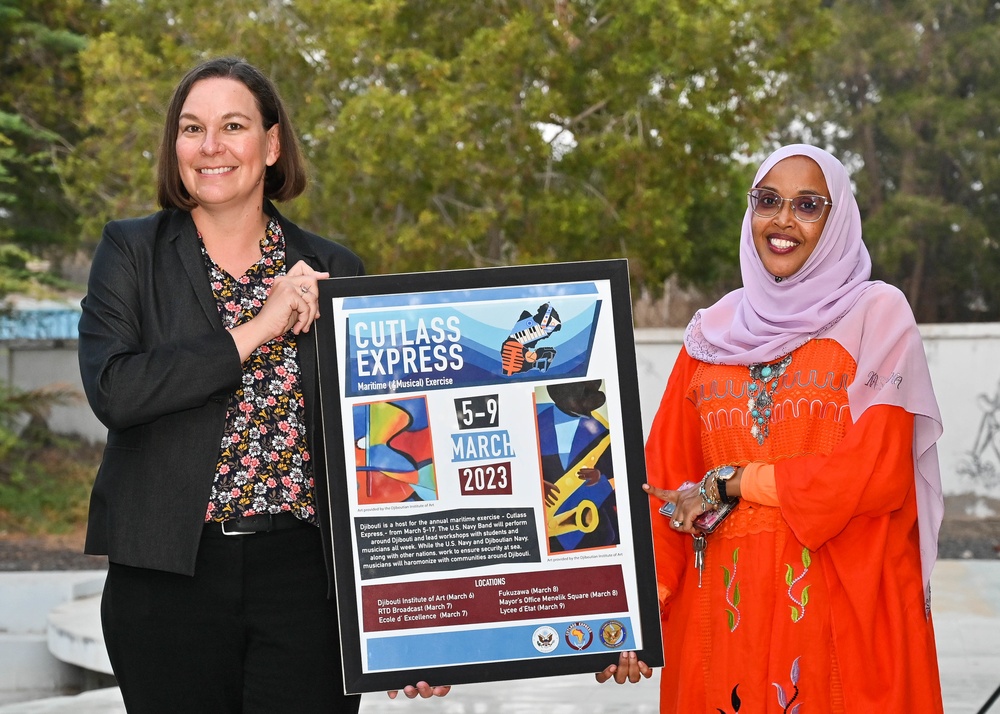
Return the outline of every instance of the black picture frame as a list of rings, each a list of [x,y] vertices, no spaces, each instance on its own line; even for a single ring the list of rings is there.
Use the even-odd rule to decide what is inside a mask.
[[[397,690],[417,682],[456,684],[595,672],[616,661],[621,649],[634,649],[649,666],[662,666],[663,660],[648,497],[641,487],[646,478],[627,260],[609,260],[330,279],[319,282],[321,316],[315,324],[324,441],[321,461],[326,487],[318,490],[329,506],[346,693]],[[520,444],[534,433],[537,454],[494,466],[508,466],[507,484],[539,497],[534,506],[512,505],[513,493],[475,490],[486,483],[474,457],[470,466],[452,466],[459,474],[448,487],[470,488],[447,506],[417,497],[428,492],[412,474],[380,471],[370,460],[396,458],[399,452],[375,433],[382,414],[405,410],[421,413],[407,417],[416,442],[430,444],[436,423],[449,433],[452,459],[468,457],[462,440],[505,432]],[[568,421],[598,418],[606,424],[605,445],[585,454],[613,455],[612,478],[601,472],[581,485],[546,481],[540,424],[566,391],[595,390],[599,380],[604,403],[597,411],[555,415]],[[479,314],[495,314],[522,301],[529,307],[520,316],[531,332],[524,334],[513,326],[499,353],[495,384],[481,364],[490,341],[467,339],[466,319],[488,336],[489,330],[455,307],[468,297]],[[548,497],[554,486],[562,508],[589,486],[602,486],[605,501],[581,497],[564,533]],[[589,319],[593,322],[585,362],[577,345],[586,341],[584,328],[547,352],[539,344]],[[374,625],[373,602],[392,617],[435,617],[428,635],[421,623]],[[626,602],[626,619],[600,615],[591,623],[574,611]],[[489,430],[489,419],[523,409],[530,389],[533,420],[510,418],[505,430]],[[457,352],[445,372],[461,382],[456,386],[416,387]],[[418,475],[433,471],[435,489],[444,491],[445,459],[433,448],[432,465],[413,469]],[[606,533],[597,548],[583,547],[595,518]],[[410,487],[413,500],[360,502]],[[541,606],[568,607],[569,616],[523,615]],[[496,569],[509,568],[511,581],[538,583],[522,589],[496,584],[507,577]],[[421,529],[445,533],[430,546],[420,536],[403,532]],[[580,313],[557,327],[559,306],[568,305]],[[594,335],[613,335],[614,350],[601,352]],[[450,401],[454,393],[455,410],[430,409],[427,399]],[[446,530],[469,527],[473,540],[458,541]],[[411,370],[388,383],[387,366]],[[531,652],[519,641],[532,626]],[[408,548],[427,557],[404,558],[399,550]],[[411,597],[375,597],[375,593],[416,593]],[[507,605],[496,611],[488,604],[494,596]],[[375,354],[374,342],[398,351]],[[485,592],[476,604],[457,600]],[[448,661],[420,661],[425,652]],[[489,549],[499,558],[514,558],[490,564]],[[429,435],[415,429],[424,417]],[[532,589],[547,600],[533,604]],[[555,634],[555,651],[543,652],[550,642]],[[458,625],[436,618],[459,617]],[[454,556],[474,558],[467,566]],[[399,354],[401,344],[416,345]],[[531,549],[532,528],[538,545]]]

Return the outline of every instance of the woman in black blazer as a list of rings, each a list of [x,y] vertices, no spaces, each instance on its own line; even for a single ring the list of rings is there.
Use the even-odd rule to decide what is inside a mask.
[[[361,697],[343,695],[337,616],[326,566],[331,546],[320,439],[314,338],[310,329],[318,314],[318,280],[363,273],[361,261],[347,249],[296,227],[269,202],[294,198],[305,188],[304,165],[289,118],[272,82],[244,60],[226,58],[208,61],[190,71],[177,86],[168,108],[158,166],[158,200],[164,210],[145,218],[109,222],[95,254],[80,324],[79,354],[84,387],[93,410],[108,428],[107,448],[92,493],[86,552],[110,557],[101,617],[108,651],[129,712],[357,712]],[[422,683],[404,690],[408,697],[444,695],[448,689]]]

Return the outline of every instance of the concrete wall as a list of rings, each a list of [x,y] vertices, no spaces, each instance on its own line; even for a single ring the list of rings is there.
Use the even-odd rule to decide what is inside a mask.
[[[968,515],[995,516],[1000,496],[1000,323],[929,325],[921,327],[932,378],[943,416],[945,431],[939,445],[945,494],[954,495],[971,494],[976,497],[962,501]],[[0,368],[8,381],[25,390],[61,385],[79,395],[75,404],[53,407],[49,421],[51,427],[63,433],[76,433],[96,443],[105,440],[105,430],[92,414],[83,397],[78,367],[75,341],[55,341],[48,343],[26,343],[0,350]],[[672,365],[680,349],[684,331],[680,329],[638,329],[635,334],[643,429],[648,431]]]
[[[971,494],[976,497],[961,499],[962,507],[969,516],[997,516],[1000,496],[1000,323],[927,325],[920,327],[932,379],[944,422],[944,433],[938,445],[944,493],[951,496]],[[644,431],[648,431],[669,373],[683,341],[683,329],[636,330],[637,366]]]
[[[68,403],[53,406],[48,417],[48,425],[58,433],[81,435],[95,444],[106,440],[106,429],[94,416],[85,399],[77,356],[77,342],[73,340],[54,340],[13,343],[0,349],[0,374],[6,382],[23,391],[43,389],[50,391],[58,391],[67,395]]]

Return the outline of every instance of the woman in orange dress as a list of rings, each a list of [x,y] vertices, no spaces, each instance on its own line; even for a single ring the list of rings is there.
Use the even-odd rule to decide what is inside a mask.
[[[666,664],[661,675],[661,712],[733,712],[809,714],[843,712],[939,712],[943,711],[929,596],[929,582],[943,506],[936,446],[942,428],[919,333],[905,298],[896,288],[870,279],[870,258],[861,237],[860,215],[845,167],[830,154],[809,145],[779,148],[757,171],[742,229],[741,266],[744,286],[693,317],[647,441],[648,487],[656,509],[664,502],[676,504],[672,516],[652,515]],[[738,504],[716,530],[706,536],[700,573],[692,547],[702,533],[693,520],[729,501]],[[649,670],[632,656],[597,677],[635,680]],[[686,480],[697,487],[679,489]]]

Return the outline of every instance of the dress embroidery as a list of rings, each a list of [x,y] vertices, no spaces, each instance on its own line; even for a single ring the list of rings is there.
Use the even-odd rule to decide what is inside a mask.
[[[738,607],[740,602],[740,589],[739,584],[736,580],[736,576],[739,547],[733,549],[732,560],[733,565],[732,572],[726,567],[722,566],[724,573],[723,579],[726,590],[726,602],[732,609],[726,608],[729,631],[733,633],[740,623],[740,611]]]
[[[733,712],[739,712],[742,705],[742,702],[737,692],[739,684],[738,684],[733,687],[730,697],[731,701],[731,705],[733,708]],[[729,714],[724,710],[718,707],[717,710],[720,714]]]
[[[312,467],[305,434],[304,401],[298,364],[295,334],[290,332],[257,348],[244,364],[242,384],[229,398],[223,441],[205,520],[220,521],[236,516],[292,511],[303,520],[315,522]],[[224,328],[230,329],[251,319],[260,311],[276,278],[285,273],[285,240],[279,224],[271,218],[261,242],[261,259],[240,277],[234,278],[218,266],[202,244],[201,251]]]
[[[783,687],[776,682],[771,683],[777,691],[777,699],[783,713],[792,714],[799,714],[802,703],[794,703],[799,695],[798,683],[800,675],[799,661],[802,657],[796,657],[792,664],[790,673],[791,689],[791,698]]]
[[[794,567],[790,564],[786,563],[786,574],[785,578],[788,589],[787,591],[789,599],[795,604],[790,606],[791,612],[791,617],[793,622],[798,622],[804,617],[808,600],[808,595],[809,585],[804,586],[798,599],[793,593],[793,589],[796,584],[805,577],[811,564],[811,557],[807,548],[803,548],[802,555],[803,571],[797,576],[794,575]]]
[[[772,414],[773,396],[780,379],[792,361],[792,357],[790,353],[779,361],[768,364],[757,363],[749,365],[750,378],[747,388],[749,396],[747,404],[751,425],[751,433],[757,441],[758,445],[762,445],[769,434],[769,427]]]

